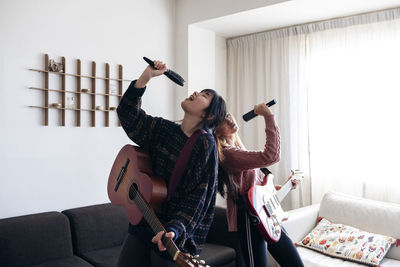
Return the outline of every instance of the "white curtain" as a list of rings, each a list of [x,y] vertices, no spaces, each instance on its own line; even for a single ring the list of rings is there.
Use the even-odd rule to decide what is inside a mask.
[[[304,80],[299,71],[304,65],[305,41],[303,35],[293,35],[288,31],[276,31],[235,39],[228,41],[228,68],[227,97],[228,107],[237,119],[240,128],[239,133],[248,150],[258,150],[263,149],[265,143],[264,120],[260,118],[256,118],[248,122],[244,122],[241,116],[253,108],[255,104],[268,101],[274,98],[277,100],[277,104],[271,108],[275,115],[275,119],[280,129],[281,139],[281,162],[269,168],[274,174],[276,184],[283,184],[289,176],[291,169],[301,169],[306,172],[308,171],[308,154],[307,129],[306,110],[307,104],[305,95],[299,93],[304,86]],[[288,196],[282,206],[289,208],[309,204],[311,200],[310,180],[306,179],[298,190]]]
[[[400,8],[384,11],[282,29],[228,40],[228,106],[238,119],[241,137],[248,149],[262,149],[264,142],[263,120],[258,118],[246,123],[239,117],[258,103],[276,98],[278,103],[272,108],[281,131],[281,161],[271,168],[278,183],[284,183],[291,169],[298,168],[304,171],[305,179],[298,190],[291,193],[284,204],[288,209],[319,202],[325,192],[332,190],[388,201],[400,202],[398,191],[400,175],[397,170],[400,132],[399,128],[400,72]]]

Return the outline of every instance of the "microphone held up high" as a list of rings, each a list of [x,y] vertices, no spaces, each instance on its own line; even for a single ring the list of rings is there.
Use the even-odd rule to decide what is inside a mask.
[[[248,121],[257,116],[258,115],[254,113],[254,110],[252,110],[247,113],[243,115],[243,119],[246,121]],[[271,107],[273,105],[277,103],[278,102],[274,99],[270,101],[271,102],[266,103],[267,107]]]
[[[166,76],[177,84],[181,86],[183,86],[185,81],[180,75],[173,71],[169,69],[168,69],[162,74],[166,75]],[[148,58],[147,57],[143,57],[143,58],[148,64],[154,68],[154,62]]]

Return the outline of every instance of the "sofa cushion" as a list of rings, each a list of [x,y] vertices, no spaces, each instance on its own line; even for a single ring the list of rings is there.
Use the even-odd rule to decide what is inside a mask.
[[[102,204],[78,208],[66,210],[62,211],[69,218],[71,225],[72,239],[75,253],[81,255],[86,252],[119,246],[121,245],[128,231],[128,222],[123,207],[108,203],[106,204]]]
[[[119,246],[116,246],[109,248],[95,250],[87,252],[80,254],[81,257],[92,264],[98,267],[113,267],[117,266],[117,264],[122,246],[123,245]]]
[[[301,257],[305,267],[339,267],[337,266],[344,267],[359,267],[366,266],[360,264],[349,261],[346,261],[338,258],[334,258],[314,251],[303,247],[297,247],[298,251]],[[396,267],[400,266],[400,261],[392,259],[384,258],[380,265],[383,267]]]
[[[16,217],[8,218],[0,220],[0,261],[2,266],[29,266],[59,259],[67,259],[73,256],[70,228],[68,218],[64,215],[58,212],[48,212]]]
[[[213,221],[207,236],[206,244],[211,244],[223,246],[227,247],[232,248],[235,253],[235,258],[236,266],[244,266],[244,262],[243,257],[241,252],[240,243],[238,237],[237,232],[228,232],[228,227],[226,213],[226,208],[220,207],[216,207],[214,216]]]
[[[400,229],[399,225],[400,219],[400,205],[355,197],[339,193],[329,192],[324,195],[320,205],[319,216],[323,217],[332,222],[349,225],[366,231],[388,236],[396,238],[400,238]],[[385,257],[393,259],[400,260],[400,247],[393,246]]]
[[[206,243],[203,248],[200,255],[200,259],[204,260],[205,261],[207,265],[214,266],[235,266],[235,260],[236,254],[235,250],[229,247],[225,246],[215,245],[217,244]]]
[[[297,243],[297,245],[312,249],[318,252],[331,256],[366,264],[370,266],[378,266],[386,254],[388,250],[395,241],[392,237],[383,236],[362,231],[356,228],[341,224],[334,224],[323,218],[318,224],[302,241]]]
[[[72,267],[70,266],[77,267],[90,267],[94,266],[81,258],[76,256],[66,258],[52,261],[50,261],[40,264],[31,266],[34,267],[56,267],[54,266],[61,267]]]

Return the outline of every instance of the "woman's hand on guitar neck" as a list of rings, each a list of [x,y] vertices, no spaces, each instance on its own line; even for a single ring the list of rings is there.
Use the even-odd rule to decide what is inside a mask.
[[[153,237],[152,242],[156,244],[157,244],[159,251],[165,251],[166,249],[167,248],[163,245],[162,240],[163,235],[165,234],[166,237],[172,239],[175,237],[175,233],[173,232],[169,232],[165,233],[165,231],[160,231]]]
[[[293,190],[297,188],[297,183],[298,185],[299,181],[298,179],[294,179],[290,182],[292,182],[292,186],[293,186],[291,190]],[[282,186],[280,185],[275,185],[275,190],[279,191],[280,190]],[[288,181],[292,179],[293,177],[294,176],[290,176],[288,179]]]
[[[297,178],[294,178],[294,179],[291,178],[293,178],[293,175],[289,177],[288,181],[291,179],[293,179],[291,181],[292,182],[292,186],[293,186],[291,190],[293,190],[297,188],[297,183],[298,185],[299,181]]]

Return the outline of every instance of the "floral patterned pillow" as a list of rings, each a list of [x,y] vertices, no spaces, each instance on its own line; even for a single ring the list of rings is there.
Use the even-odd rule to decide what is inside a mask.
[[[306,247],[330,256],[365,264],[371,266],[378,266],[392,245],[396,240],[391,237],[365,232],[353,227],[341,224],[334,224],[323,218],[314,229],[300,242],[295,245],[299,246]]]

